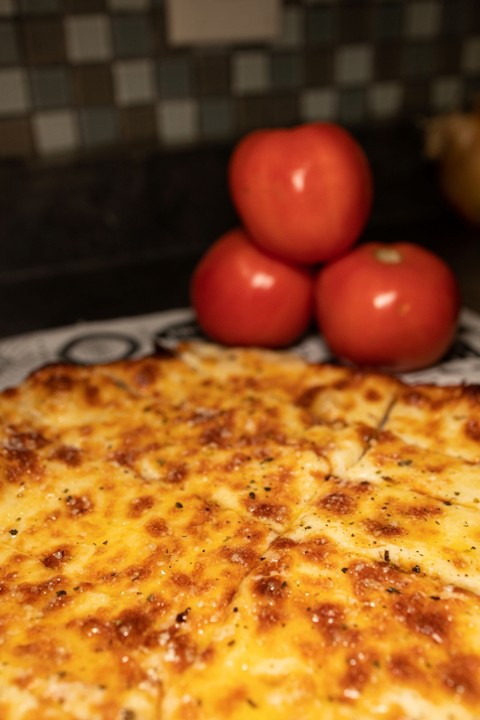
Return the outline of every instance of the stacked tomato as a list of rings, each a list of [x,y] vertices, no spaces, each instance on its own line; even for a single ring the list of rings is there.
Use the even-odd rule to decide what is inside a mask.
[[[354,137],[342,127],[331,123],[312,123],[291,129],[260,130],[250,133],[236,145],[229,163],[229,189],[242,225],[225,234],[213,244],[197,266],[191,282],[191,296],[200,326],[209,337],[227,345],[287,346],[302,336],[314,320],[327,343],[338,357],[357,364],[401,371],[427,366],[437,361],[449,347],[455,333],[460,304],[457,282],[450,268],[438,256],[413,243],[386,244],[364,243],[356,246],[371,214],[373,192],[372,173],[367,157]]]

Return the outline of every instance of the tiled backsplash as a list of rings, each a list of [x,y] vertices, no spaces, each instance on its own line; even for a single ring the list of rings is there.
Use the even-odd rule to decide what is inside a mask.
[[[140,143],[166,147],[198,146],[206,143],[229,142],[255,127],[284,125],[320,119],[335,120],[352,127],[369,124],[414,121],[426,115],[471,104],[480,86],[480,0],[283,0],[283,34],[274,44],[171,48],[166,39],[166,11],[162,0],[0,0],[0,157],[47,156]]]

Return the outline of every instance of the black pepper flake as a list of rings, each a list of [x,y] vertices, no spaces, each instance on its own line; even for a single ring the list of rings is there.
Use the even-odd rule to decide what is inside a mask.
[[[391,562],[390,561],[390,554],[388,550],[385,550],[384,553],[384,561],[387,563]]]
[[[435,595],[431,595],[433,596],[430,596],[430,600],[431,599],[435,601],[439,601],[440,599],[440,597]]]
[[[255,492],[251,491],[249,494],[249,496],[253,501],[256,497]]]
[[[16,529],[12,529],[9,531],[10,535],[15,536],[18,534],[18,530]]]
[[[247,703],[253,708],[258,708],[258,707],[257,703],[250,698],[247,698]]]
[[[412,567],[412,572],[416,573],[420,573],[421,571],[420,566],[418,565],[416,565]]]
[[[389,587],[385,589],[388,593],[395,594],[400,594],[400,592],[397,588],[391,587]]]
[[[344,568],[341,568],[342,573],[344,573],[344,574],[348,572],[348,568],[346,567],[342,567]]]
[[[271,491],[271,487],[267,486],[265,486],[264,489],[265,492],[269,492]]]
[[[181,502],[177,501],[175,504],[175,507],[179,509],[182,509],[183,508],[183,504]]]
[[[184,623],[187,621],[189,612],[190,612],[190,607],[187,607],[187,608],[176,616],[176,623],[179,624]]]
[[[64,590],[58,590],[56,593],[57,597],[61,597],[67,595],[67,592]]]

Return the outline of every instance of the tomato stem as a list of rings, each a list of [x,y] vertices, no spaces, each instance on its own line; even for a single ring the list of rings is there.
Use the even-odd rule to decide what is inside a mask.
[[[375,258],[381,262],[387,264],[396,264],[401,263],[403,259],[401,253],[396,249],[392,247],[382,247],[375,249],[374,254]]]

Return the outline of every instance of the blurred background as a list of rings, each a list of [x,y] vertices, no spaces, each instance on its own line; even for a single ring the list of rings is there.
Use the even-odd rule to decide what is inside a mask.
[[[309,121],[332,120],[349,128],[362,144],[372,164],[376,189],[374,211],[365,239],[420,241],[443,255],[459,273],[466,304],[480,309],[479,236],[451,213],[438,190],[434,165],[423,155],[425,120],[437,114],[474,107],[480,85],[480,2],[474,0],[126,0],[0,0],[0,336],[82,320],[149,312],[188,304],[188,279],[196,261],[211,242],[237,222],[226,185],[226,169],[232,146],[243,135],[254,128],[289,126]]]

